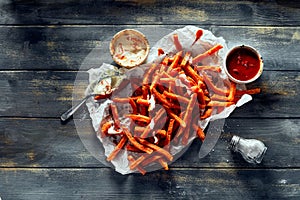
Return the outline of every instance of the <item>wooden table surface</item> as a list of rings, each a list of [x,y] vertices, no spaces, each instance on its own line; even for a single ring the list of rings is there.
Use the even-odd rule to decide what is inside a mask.
[[[268,0],[256,1],[241,1],[213,0],[205,1],[187,0],[167,1],[145,0],[61,1],[51,0],[29,1],[0,0],[0,180],[0,199],[124,199],[300,199],[300,131],[300,9],[299,1]],[[225,121],[224,130],[213,151],[203,159],[198,159],[198,152],[202,142],[196,140],[184,155],[171,165],[168,171],[160,170],[142,175],[138,174],[122,175],[102,164],[86,150],[77,133],[73,119],[63,124],[59,117],[72,103],[73,84],[82,62],[95,46],[113,36],[117,31],[127,28],[151,28],[176,30],[187,25],[194,25],[211,31],[226,40],[229,47],[239,44],[248,44],[258,49],[263,56],[265,66],[263,75],[248,87],[260,87],[263,91],[244,106],[236,110]],[[234,134],[247,138],[255,138],[264,142],[268,148],[267,152],[261,164],[255,165],[245,162],[241,156],[228,150],[228,142]],[[155,36],[159,33],[153,32],[148,35],[153,46]]]

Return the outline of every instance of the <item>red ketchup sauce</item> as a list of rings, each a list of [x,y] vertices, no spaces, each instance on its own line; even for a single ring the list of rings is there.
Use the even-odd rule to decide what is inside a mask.
[[[227,70],[232,77],[238,80],[245,81],[249,80],[255,77],[256,76],[260,69],[260,59],[256,53],[249,49],[242,47],[234,50],[227,56],[226,63]]]

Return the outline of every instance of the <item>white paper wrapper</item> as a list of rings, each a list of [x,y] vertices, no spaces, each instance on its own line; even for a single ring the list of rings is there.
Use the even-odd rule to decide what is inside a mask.
[[[173,42],[173,34],[176,33],[182,46],[184,51],[190,51],[193,57],[206,51],[217,44],[221,44],[223,47],[216,56],[211,56],[202,62],[203,65],[217,65],[223,67],[223,59],[228,49],[227,48],[225,41],[222,37],[215,37],[209,30],[203,30],[203,34],[200,40],[199,40],[192,46],[195,39],[195,35],[199,28],[194,26],[187,26],[183,28],[176,30],[168,35],[167,35],[157,42],[151,49],[147,61],[149,64],[157,59],[158,48],[163,49],[166,54],[176,54],[176,49]],[[112,100],[107,100],[101,104],[96,103],[92,100],[87,101],[87,106],[91,117],[94,130],[98,132],[99,125],[104,118],[109,115],[107,109]],[[90,87],[87,88],[86,93],[92,93],[93,84],[101,78],[110,74],[113,74],[119,71],[114,66],[104,63],[101,67],[88,70],[89,76]],[[244,95],[238,102],[237,104],[225,108],[221,113],[217,114],[213,113],[212,116],[205,120],[199,121],[198,125],[204,130],[210,121],[227,118],[233,111],[237,107],[241,106],[252,99],[250,95]],[[129,162],[127,158],[127,151],[122,150],[112,162],[113,165],[116,171],[122,174],[126,174],[136,172],[129,169]],[[174,157],[174,161],[181,156],[195,138],[196,134],[189,136],[188,145],[176,145],[171,142],[170,148],[170,152]],[[108,156],[115,149],[115,145],[110,139],[98,137],[105,149],[105,156]],[[229,80],[224,72],[220,72],[218,79],[213,82],[220,88],[225,87],[229,84]],[[126,73],[126,76],[142,76],[147,68],[147,66],[133,68],[129,71],[121,71]],[[132,96],[132,88],[125,88],[122,95],[127,96]],[[155,164],[146,169],[148,171],[153,171],[161,168],[161,166]],[[128,119],[122,118],[120,120],[122,125],[128,126],[129,122]],[[123,108],[122,113],[130,113],[130,108]],[[245,86],[239,84],[239,88],[245,89]]]

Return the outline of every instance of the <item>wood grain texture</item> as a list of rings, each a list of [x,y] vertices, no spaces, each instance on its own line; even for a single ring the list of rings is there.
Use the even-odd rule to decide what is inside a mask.
[[[2,117],[5,112],[7,116],[12,116],[16,117],[19,116],[38,117],[44,115],[52,118],[57,111],[52,112],[51,110],[62,106],[61,109],[65,109],[70,105],[66,105],[62,102],[71,101],[72,97],[73,85],[76,73],[71,73],[63,72],[57,73],[49,71],[43,72],[4,72],[0,74],[2,74],[0,90],[2,94],[7,93],[1,97],[2,102],[1,107]]]
[[[50,117],[59,118],[62,113],[72,106],[72,97],[74,82],[76,78],[77,72],[43,71],[2,71],[0,74],[0,89],[1,95],[0,116],[5,117]],[[295,112],[295,108],[300,104],[299,90],[300,86],[299,72],[295,71],[265,71],[258,81],[248,86],[248,88],[254,88],[259,87],[263,90],[260,94],[254,95],[252,101],[237,109],[232,115],[234,117],[248,118],[269,117],[267,118],[282,117],[299,117],[299,112]],[[82,98],[88,82],[88,76],[86,72],[79,72],[86,78],[81,81],[77,80],[80,90],[73,93]]]
[[[29,199],[131,199],[253,199],[300,199],[300,162],[299,158],[300,126],[299,102],[300,66],[299,48],[300,44],[300,1],[268,0],[255,1],[201,0],[98,0],[67,0],[63,1],[51,0],[28,1],[22,0],[1,0],[0,5],[0,189],[0,200]],[[183,156],[170,165],[170,171],[160,170],[144,175],[134,174],[123,176],[100,162],[86,149],[78,134],[73,120],[61,124],[58,116],[72,105],[73,84],[78,74],[86,76],[76,93],[82,95],[87,83],[86,69],[100,66],[103,62],[112,63],[107,46],[111,38],[116,32],[126,28],[134,28],[144,32],[152,45],[164,35],[189,23],[211,31],[226,40],[229,48],[241,44],[248,44],[258,49],[263,57],[265,70],[261,78],[253,84],[249,84],[248,88],[261,87],[262,93],[254,96],[253,100],[235,111],[226,121],[220,138],[211,153],[201,160],[197,156],[202,142],[195,140]],[[232,152],[228,149],[229,141],[234,134],[246,138],[255,138],[264,142],[268,148],[262,163],[258,165],[249,164],[237,153]],[[86,108],[82,108],[76,116],[80,118],[88,115]],[[90,126],[86,132],[94,134]]]
[[[209,155],[202,159],[198,159],[198,153],[201,146],[200,140],[196,139],[182,157],[172,164],[171,167],[187,168],[191,167],[196,168],[207,168],[211,167],[216,168],[229,168],[233,167],[242,168],[300,168],[299,152],[300,132],[299,134],[300,119],[234,119],[228,118],[226,122],[220,138],[214,149]],[[0,119],[1,132],[0,130],[0,167],[31,167],[35,168],[46,167],[73,167],[77,168],[82,167],[105,167],[86,150],[82,142],[78,136],[74,124],[72,121],[62,126],[59,120],[51,119]],[[238,153],[233,153],[228,149],[230,140],[233,135],[237,135],[246,138],[256,138],[264,142],[268,149],[263,161],[260,165],[247,164]],[[93,134],[94,130],[90,127],[88,131]]]
[[[79,167],[83,166],[88,167],[92,162],[92,166],[102,166],[101,163],[97,162],[84,147],[77,134],[73,123],[62,125],[59,120],[49,120],[27,119],[9,119],[0,121],[0,127],[2,128],[0,136],[1,140],[0,144],[1,150],[0,154],[1,166],[4,167],[18,166],[25,167]]]
[[[67,0],[62,2],[53,0],[31,1],[15,0],[13,1],[2,1],[0,5],[0,12],[2,16],[0,19],[0,24],[102,24],[106,25],[111,24],[193,24],[220,25],[298,25],[300,21],[300,16],[299,12],[300,5],[298,1],[256,1],[215,1],[179,0],[175,2],[168,0],[161,1],[155,0],[116,0],[86,1],[82,0],[78,1]]]
[[[143,32],[149,40],[151,47],[163,36],[175,29],[184,27],[184,25],[180,26],[156,26],[152,25],[146,26],[118,26],[112,25],[110,26],[24,26],[26,27],[4,26],[0,27],[0,70],[79,70],[85,59],[89,59],[89,63],[91,67],[100,65],[103,62],[112,62],[109,52],[109,42],[115,33],[126,28],[134,28]],[[200,28],[208,29],[218,37],[222,37],[227,41],[229,49],[235,45],[248,44],[258,49],[263,57],[265,65],[265,70],[300,70],[299,45],[300,47],[300,27],[258,27],[240,26],[236,27],[228,26],[210,26],[198,24]],[[91,56],[92,50],[96,50],[95,56]]]
[[[270,170],[258,169],[254,170],[234,169],[190,169],[153,172],[144,176],[138,174],[123,176],[112,172],[108,169],[22,169],[13,168],[9,169],[4,169],[0,171],[1,186],[0,191],[1,197],[6,200],[17,199],[41,199],[45,200],[52,199],[126,199],[134,200],[141,199],[151,199],[155,200],[164,199],[244,199],[299,199],[300,195],[299,176],[299,169],[289,170],[274,169]]]

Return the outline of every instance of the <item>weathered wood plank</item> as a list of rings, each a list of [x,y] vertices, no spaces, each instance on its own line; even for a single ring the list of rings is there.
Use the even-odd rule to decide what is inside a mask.
[[[1,95],[0,116],[7,117],[58,117],[72,105],[72,96],[74,83],[77,72],[40,71],[2,71],[0,74],[0,91]],[[247,87],[251,88],[260,87],[262,90],[261,94],[254,95],[252,101],[237,109],[232,115],[234,117],[286,117],[299,117],[300,112],[295,112],[295,108],[298,108],[300,101],[299,93],[300,86],[299,71],[265,71],[260,79]],[[86,75],[85,80],[81,81],[76,81],[79,85],[76,92],[80,98],[83,97],[87,84],[88,75],[84,72],[78,72],[82,75]]]
[[[173,30],[177,28],[181,28],[184,26],[118,26],[113,25],[109,26],[33,26],[17,27],[13,26],[9,27],[3,26],[0,29],[0,70],[22,69],[59,70],[76,70],[80,69],[82,63],[88,56],[91,66],[100,64],[103,62],[112,62],[109,52],[109,41],[116,32],[125,28],[134,28],[138,29],[144,33],[150,41],[150,45],[154,45],[160,38]],[[263,56],[266,70],[300,70],[300,60],[299,56],[300,38],[300,27],[251,27],[241,26],[237,27],[217,26],[207,26],[200,24],[199,27],[211,30],[217,37],[222,36],[228,43],[229,48],[235,45],[246,44],[251,45],[259,50]],[[89,56],[92,50],[97,49],[98,54],[94,56]]]
[[[198,153],[202,143],[197,139],[194,141],[185,154],[175,162],[171,164],[171,167],[194,167],[222,167],[226,168],[231,167],[254,168],[287,168],[300,167],[299,153],[300,149],[299,143],[300,139],[299,129],[300,123],[300,119],[231,119],[227,119],[224,127],[224,131],[214,149],[209,155],[202,159],[198,159]],[[104,165],[93,157],[88,150],[86,150],[75,129],[73,120],[63,126],[59,120],[51,119],[0,119],[0,167],[76,167],[104,167]],[[228,148],[231,138],[233,134],[246,138],[255,138],[264,142],[268,149],[263,161],[260,165],[254,165],[246,163],[239,154],[231,152]],[[94,131],[89,125],[86,132],[93,135]],[[98,141],[95,136],[95,141]]]
[[[2,44],[3,46],[0,51],[0,69],[35,69],[52,70],[56,69],[61,70],[78,70],[84,60],[92,50],[99,48],[101,50],[97,56],[91,58],[90,63],[97,65],[103,62],[113,62],[109,53],[109,42],[114,34],[123,28],[116,26],[63,26],[53,26],[43,27],[45,26],[7,27],[0,27],[1,46]],[[151,32],[151,28],[144,28],[152,38],[150,42],[152,46],[160,37]],[[158,35],[162,36],[171,31],[160,27]]]
[[[144,176],[137,174],[124,176],[114,173],[107,169],[22,169],[13,168],[9,169],[0,169],[0,175],[1,183],[0,192],[2,199],[8,200],[13,199],[73,199],[131,199],[129,200],[141,199],[227,199],[299,199],[300,195],[299,177],[300,173],[299,169],[290,170],[272,169],[267,170],[261,169],[252,170],[234,169],[187,169],[183,170],[159,171],[148,174]]]
[[[157,199],[300,199],[299,146],[299,108],[300,34],[299,24],[300,20],[299,1],[214,1],[179,0],[175,2],[150,0],[80,1],[69,0],[62,2],[50,0],[34,1],[11,1],[5,0],[0,2],[0,128],[0,199]],[[99,66],[103,62],[111,62],[108,50],[108,41],[118,31],[125,28],[137,28],[145,33],[152,45],[164,34],[183,26],[183,24],[194,24],[210,30],[217,36],[223,36],[230,47],[239,44],[249,44],[257,48],[263,55],[266,70],[261,78],[249,87],[262,87],[262,93],[254,96],[253,101],[238,109],[226,121],[223,133],[213,151],[200,161],[197,155],[202,142],[195,140],[186,153],[170,166],[172,170],[166,171],[161,170],[142,176],[138,174],[123,176],[102,164],[89,153],[78,136],[72,120],[63,125],[59,120],[59,115],[71,106],[73,85],[77,72],[85,58],[100,45],[104,47],[95,58],[89,61],[91,67]],[[248,138],[258,138],[269,147],[262,164],[256,165],[247,164],[239,154],[231,152],[227,147],[233,134]],[[83,82],[78,93],[82,93],[87,83]],[[87,114],[84,108],[82,114]]]
[[[184,0],[173,1],[139,0],[129,0],[83,1],[74,1],[68,0],[63,2],[50,0],[44,0],[42,1],[2,1],[0,5],[0,12],[1,16],[0,21],[1,24],[105,24],[168,24],[198,24],[221,25],[298,25],[300,17],[298,10],[300,6],[298,1],[248,1],[216,1],[212,0],[208,1]]]
[[[73,84],[77,73],[71,72],[72,73],[64,72],[58,72],[45,71],[43,72],[2,72],[0,80],[1,83],[0,90],[3,95],[1,97],[1,116],[11,116],[18,117],[16,116],[39,117],[39,116],[52,117],[60,115],[54,111],[56,108],[60,107],[61,111],[67,109],[70,104],[66,105],[64,102],[68,101],[70,102],[72,98]]]
[[[79,167],[83,166],[87,167],[91,164],[94,166],[103,166],[101,163],[96,161],[84,147],[77,134],[73,123],[62,125],[59,120],[49,120],[27,119],[12,119],[4,120],[2,119],[0,123],[2,128],[0,136],[1,140],[0,145],[1,148],[0,157],[2,167],[18,166],[29,167],[53,167],[57,166],[62,167]]]

